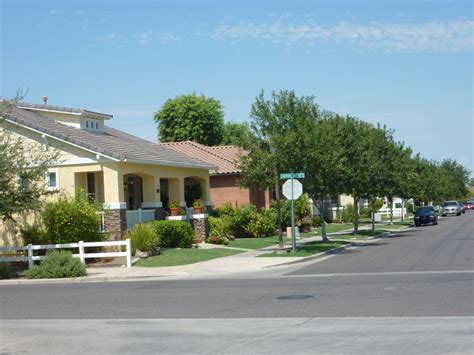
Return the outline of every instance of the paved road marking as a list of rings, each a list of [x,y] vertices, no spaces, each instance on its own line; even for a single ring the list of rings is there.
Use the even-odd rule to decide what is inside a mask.
[[[411,275],[448,274],[474,274],[474,270],[441,270],[439,271],[411,271],[389,272],[379,272],[345,273],[316,274],[290,275],[283,275],[280,277],[287,278],[305,278],[324,277],[347,276],[389,276],[393,275],[396,276],[401,275],[405,275],[409,276]]]

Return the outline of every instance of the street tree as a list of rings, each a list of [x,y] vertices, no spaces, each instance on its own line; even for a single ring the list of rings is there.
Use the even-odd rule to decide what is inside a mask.
[[[174,142],[190,140],[206,145],[212,146],[221,144],[224,133],[224,112],[221,103],[216,99],[193,93],[188,95],[182,95],[172,99],[167,100],[161,108],[155,113],[154,118],[155,122],[158,123],[159,140],[162,142]]]
[[[25,213],[38,210],[42,207],[43,199],[49,193],[45,181],[45,177],[48,169],[58,158],[58,153],[50,149],[45,149],[44,145],[28,143],[17,135],[13,133],[15,126],[7,121],[10,116],[14,114],[15,107],[21,98],[17,96],[17,99],[6,101],[7,100],[0,101],[0,219],[15,221],[16,216]]]
[[[251,139],[252,132],[247,122],[240,123],[234,122],[226,122],[224,126],[224,131],[222,140],[219,145],[232,145],[244,148],[248,146]]]
[[[304,142],[300,138],[308,123],[319,119],[319,109],[312,97],[305,96],[297,97],[294,91],[288,91],[272,92],[271,98],[266,100],[263,90],[251,106],[251,138],[247,148],[248,154],[244,155],[241,160],[242,177],[241,182],[242,187],[256,184],[263,189],[274,189],[276,196],[277,215],[279,230],[279,243],[283,246],[283,236],[281,224],[280,187],[279,174],[286,172],[299,172],[303,167],[301,160],[302,156],[307,153]]]

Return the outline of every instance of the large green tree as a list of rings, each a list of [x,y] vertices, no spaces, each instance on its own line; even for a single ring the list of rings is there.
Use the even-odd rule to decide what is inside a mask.
[[[223,145],[232,145],[244,148],[248,146],[252,137],[252,133],[250,128],[247,122],[240,123],[234,122],[226,122],[224,126],[224,132],[222,140],[220,144]]]
[[[49,193],[45,181],[45,176],[49,166],[58,159],[58,153],[50,149],[46,149],[40,144],[26,144],[25,140],[19,136],[11,133],[16,127],[7,120],[18,100],[12,100],[10,101],[0,101],[0,218],[6,220],[14,220],[17,215],[22,213],[39,210],[43,202],[43,197]]]
[[[247,148],[248,154],[244,155],[241,160],[242,174],[241,184],[246,187],[255,184],[264,189],[275,189],[276,194],[277,214],[279,229],[280,245],[283,245],[283,238],[281,226],[280,203],[279,189],[280,190],[279,174],[284,172],[299,171],[303,168],[301,157],[308,152],[301,136],[308,122],[316,121],[319,117],[319,110],[312,97],[303,96],[299,98],[294,91],[288,91],[272,92],[271,99],[266,99],[263,90],[251,106],[251,138]]]
[[[224,112],[221,104],[217,99],[194,94],[182,95],[172,99],[167,100],[161,108],[154,114],[154,120],[158,123],[159,139],[162,142],[173,142],[191,140],[206,145],[212,146],[221,144],[224,133]]]

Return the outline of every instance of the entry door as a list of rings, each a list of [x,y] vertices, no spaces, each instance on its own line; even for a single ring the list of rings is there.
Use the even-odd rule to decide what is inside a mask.
[[[91,172],[89,172],[86,177],[87,181],[87,193],[90,199],[94,201],[96,201],[96,180],[95,173]]]

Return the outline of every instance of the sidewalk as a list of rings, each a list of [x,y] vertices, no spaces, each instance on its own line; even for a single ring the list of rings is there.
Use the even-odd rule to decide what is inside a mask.
[[[287,267],[296,263],[311,262],[315,259],[325,257],[329,252],[322,253],[307,257],[256,257],[272,251],[279,250],[278,246],[272,246],[257,250],[250,250],[234,255],[186,265],[166,267],[140,267],[136,266],[131,268],[106,266],[87,268],[88,276],[74,279],[53,279],[31,280],[26,279],[4,280],[0,284],[58,283],[65,282],[96,282],[173,280],[223,278],[257,278],[265,276],[280,274],[284,271],[278,271],[282,267]],[[297,240],[298,245],[321,240],[321,236],[316,235],[312,237]],[[201,248],[218,248],[239,249],[220,245],[206,244],[201,244]],[[365,244],[374,242],[378,239],[369,240],[352,240],[348,246],[361,243]],[[350,233],[352,229],[328,234],[329,237]],[[361,230],[369,228],[362,227]]]

